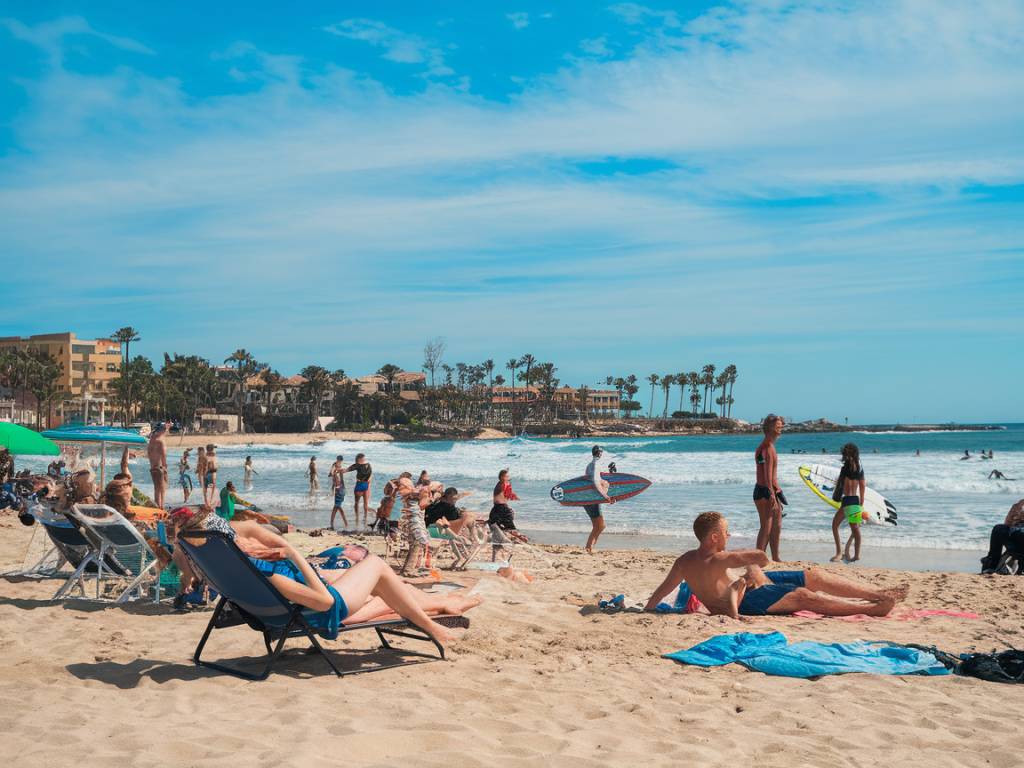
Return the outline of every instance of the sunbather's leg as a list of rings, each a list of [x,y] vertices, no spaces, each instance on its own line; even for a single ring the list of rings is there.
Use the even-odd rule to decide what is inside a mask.
[[[410,585],[405,585],[411,598],[415,600],[428,615],[461,615],[482,602],[482,596],[460,592],[439,595],[427,593]],[[394,609],[389,606],[380,597],[371,597],[364,606],[352,612],[343,623],[352,624],[376,620],[394,614]]]
[[[834,596],[876,601],[890,598],[896,601],[901,601],[906,597],[907,587],[902,587],[884,590],[872,589],[861,586],[847,579],[820,568],[810,568],[805,571],[805,585],[810,591],[827,593]]]
[[[856,603],[830,595],[819,594],[808,588],[798,588],[784,596],[766,610],[770,614],[791,614],[804,609],[828,616],[844,616],[862,614],[873,616],[885,616],[891,611],[896,601],[890,596],[881,596],[866,603]]]
[[[386,563],[377,556],[371,555],[346,571],[333,585],[348,606],[364,606],[370,596],[379,597],[402,617],[415,624],[443,646],[452,640],[450,633],[443,627],[432,620],[409,593],[408,588]]]

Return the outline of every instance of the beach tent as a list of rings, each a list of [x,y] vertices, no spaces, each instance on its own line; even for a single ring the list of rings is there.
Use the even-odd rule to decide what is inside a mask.
[[[101,487],[105,485],[105,467],[107,446],[117,447],[147,444],[147,440],[134,430],[103,426],[89,426],[81,424],[68,424],[55,429],[46,431],[41,434],[59,445],[81,445],[86,444],[99,445],[101,449],[100,480]]]

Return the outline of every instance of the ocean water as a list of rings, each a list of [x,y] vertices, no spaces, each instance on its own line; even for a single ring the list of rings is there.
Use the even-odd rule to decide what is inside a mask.
[[[840,446],[850,440],[859,445],[869,485],[887,497],[898,508],[899,526],[864,526],[865,547],[985,550],[990,529],[1024,493],[1024,424],[1010,424],[997,431],[976,432],[784,434],[779,441],[779,478],[789,500],[783,531],[784,541],[830,544],[832,509],[810,492],[797,475],[801,463],[837,463]],[[429,470],[433,478],[473,493],[462,503],[486,516],[498,470],[507,467],[520,500],[514,504],[518,526],[542,539],[589,531],[589,521],[581,509],[560,506],[548,497],[551,486],[582,473],[589,459],[591,440],[514,438],[496,441],[397,443],[330,441],[317,445],[270,446],[258,445],[219,448],[221,482],[232,480],[241,491],[244,456],[251,455],[257,472],[253,488],[241,494],[264,509],[290,515],[298,526],[327,525],[332,501],[325,474],[337,453],[349,460],[363,451],[374,466],[373,502],[378,499],[383,482],[403,471]],[[666,537],[666,548],[692,542],[691,525],[696,514],[711,509],[725,512],[738,540],[756,536],[757,516],[751,499],[755,468],[753,455],[759,436],[681,436],[601,439],[608,460],[616,461],[618,470],[642,475],[654,483],[645,493],[605,509],[608,532],[641,537]],[[322,489],[316,497],[310,497],[304,473],[311,455],[317,455]],[[151,489],[143,457],[132,462],[138,485],[148,493]],[[965,448],[975,454],[992,449],[994,460],[959,460]],[[987,480],[994,467],[1018,481]],[[181,453],[169,439],[169,464],[174,468]],[[181,499],[173,470],[169,502]],[[345,510],[351,509],[351,480]]]

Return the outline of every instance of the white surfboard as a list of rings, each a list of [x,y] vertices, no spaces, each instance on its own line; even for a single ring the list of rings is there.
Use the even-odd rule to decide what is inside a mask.
[[[814,464],[800,466],[798,472],[805,484],[821,499],[835,509],[840,508],[840,502],[833,501],[832,497],[841,468],[828,465]],[[897,525],[897,513],[894,505],[886,498],[867,486],[864,494],[863,517],[866,523]]]

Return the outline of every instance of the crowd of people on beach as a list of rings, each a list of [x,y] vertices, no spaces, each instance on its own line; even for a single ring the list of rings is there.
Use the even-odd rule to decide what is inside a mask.
[[[430,572],[430,548],[440,540],[461,542],[477,549],[492,541],[492,560],[500,548],[492,540],[492,532],[504,542],[527,543],[528,539],[517,529],[511,504],[518,500],[507,467],[498,473],[486,519],[458,503],[468,494],[432,478],[426,469],[415,476],[407,470],[386,481],[372,518],[369,507],[375,471],[363,452],[348,464],[340,453],[327,471],[333,502],[329,526],[333,531],[337,517],[348,530],[346,474],[355,473],[352,514],[356,532],[378,531],[393,541],[403,540],[406,557],[396,571],[359,544],[343,547],[347,568],[327,574],[298,553],[255,505],[239,496],[232,479],[218,487],[219,462],[215,443],[198,448],[192,480],[191,449],[185,449],[177,465],[182,504],[168,511],[167,426],[159,423],[149,437],[146,452],[154,490],[150,506],[134,486],[128,447],[123,451],[118,472],[100,489],[90,468],[54,460],[45,476],[15,475],[12,455],[0,448],[0,507],[19,504],[11,483],[22,482],[58,511],[74,504],[105,504],[131,520],[147,534],[163,563],[175,562],[182,575],[177,603],[196,587],[197,577],[179,549],[169,550],[155,541],[151,525],[158,519],[176,535],[186,537],[198,530],[218,531],[229,537],[287,598],[316,611],[332,611],[339,622],[362,621],[394,611],[421,627],[439,642],[448,641],[448,632],[429,617],[438,613],[463,612],[479,601],[464,597],[427,596],[401,580]],[[779,482],[777,443],[786,425],[782,418],[772,413],[762,421],[763,438],[754,453],[755,475],[753,501],[760,525],[753,549],[728,551],[729,527],[725,516],[716,512],[701,513],[692,524],[699,546],[679,557],[649,600],[649,610],[683,581],[710,612],[734,617],[807,611],[834,616],[855,613],[884,616],[905,594],[905,589],[883,591],[860,586],[819,567],[796,571],[763,570],[770,563],[783,563],[780,551],[786,496]],[[832,499],[839,505],[831,521],[835,551],[830,561],[856,562],[860,557],[867,481],[858,446],[851,442],[841,448],[842,465]],[[605,527],[603,507],[617,501],[606,475],[618,472],[614,463],[604,463],[604,449],[594,445],[584,473],[596,492],[596,501],[582,506],[592,525],[584,549],[592,554]],[[995,573],[1008,553],[1024,561],[1024,502],[1020,500],[991,532],[990,550],[982,560],[982,573]],[[315,497],[320,487],[316,456],[312,456],[306,472],[310,494]],[[249,455],[243,465],[244,487],[251,490],[258,474]],[[839,530],[845,520],[851,534],[843,549]],[[187,506],[198,485],[202,497],[198,506]]]

